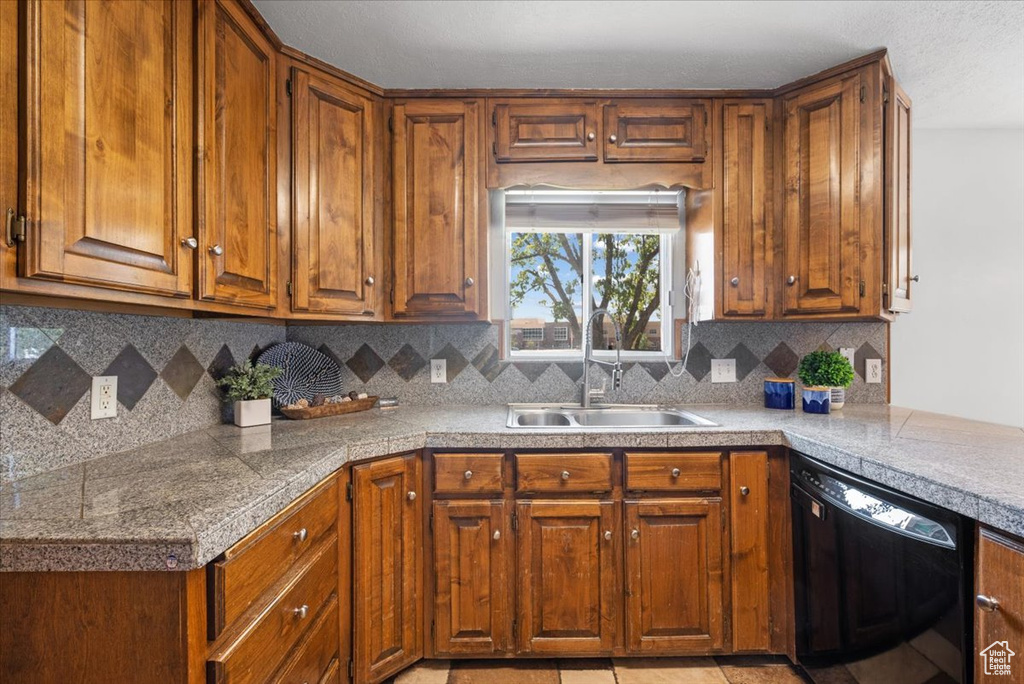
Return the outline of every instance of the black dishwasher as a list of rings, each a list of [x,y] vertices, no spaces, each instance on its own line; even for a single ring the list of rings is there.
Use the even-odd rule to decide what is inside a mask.
[[[923,681],[970,683],[973,646],[968,593],[972,588],[972,520],[881,486],[794,452],[790,460],[793,532],[797,653],[799,660],[810,667],[842,664],[860,684],[891,684]]]

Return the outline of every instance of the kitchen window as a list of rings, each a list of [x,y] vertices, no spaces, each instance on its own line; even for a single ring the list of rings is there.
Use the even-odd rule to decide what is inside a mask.
[[[510,357],[577,360],[582,358],[586,322],[594,310],[606,309],[611,315],[598,317],[593,327],[594,349],[600,354],[616,349],[612,316],[622,330],[622,354],[643,359],[671,354],[671,311],[669,300],[673,254],[681,224],[678,192],[652,191],[608,192],[513,190],[504,192],[504,305],[506,312],[507,347]]]

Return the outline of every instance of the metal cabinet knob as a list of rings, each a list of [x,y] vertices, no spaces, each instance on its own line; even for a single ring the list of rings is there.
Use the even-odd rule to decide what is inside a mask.
[[[495,540],[499,540],[501,535],[501,534],[500,530],[496,530],[493,534],[493,539]]]
[[[671,476],[674,478],[678,478],[681,474],[681,470],[678,468],[673,468],[671,471]]]
[[[293,533],[293,539],[301,543],[307,540],[308,536],[308,532],[306,528],[303,528],[298,531]]]
[[[612,540],[613,536],[612,532],[609,530],[604,532],[604,538],[607,542],[608,541]]]
[[[569,471],[562,471],[561,476],[562,481],[566,481],[569,479],[570,475]]]
[[[468,277],[465,279],[465,283],[466,287],[472,287],[475,283],[474,279],[472,277]]]
[[[593,141],[597,138],[595,132],[591,131],[592,132],[588,132],[586,137],[588,141]]]
[[[464,472],[464,477],[467,481],[471,479],[473,475],[473,471],[472,470],[468,470]]]
[[[302,606],[293,610],[294,615],[299,619],[303,619],[307,617],[309,610],[309,605],[303,604]]]
[[[741,486],[740,489],[740,495],[745,496],[749,495],[750,491],[749,487],[745,486]]]
[[[1000,608],[1000,602],[994,597],[979,594],[976,598],[976,605],[982,610],[988,612],[994,612]]]
[[[919,274],[914,276],[909,279],[914,282],[920,282],[920,278]]]
[[[416,492],[410,490],[407,494],[407,498],[409,501],[413,501],[417,498]]]
[[[181,245],[189,249],[196,249],[198,246],[198,240],[194,237],[189,237],[181,240]]]
[[[791,286],[795,284],[796,280],[796,276],[794,275],[790,275],[787,279],[787,284]]]
[[[367,286],[373,286],[375,283],[375,278],[372,276],[368,276],[364,281]]]
[[[739,285],[740,280],[738,277],[734,277],[730,280],[730,284],[735,287]]]
[[[630,535],[632,540],[638,540],[640,534],[638,529],[633,529]]]
[[[214,245],[209,248],[210,253],[216,256],[221,256],[224,252],[223,248],[219,245]]]
[[[614,143],[618,142],[617,141],[617,136],[614,134],[613,134],[609,136],[609,142]]]

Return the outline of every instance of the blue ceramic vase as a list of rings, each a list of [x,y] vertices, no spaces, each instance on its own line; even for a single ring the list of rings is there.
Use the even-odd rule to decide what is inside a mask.
[[[772,409],[795,410],[795,381],[784,378],[766,378],[764,381],[764,407]]]
[[[830,414],[830,408],[831,388],[827,387],[804,387],[802,391],[803,412],[815,414]]]

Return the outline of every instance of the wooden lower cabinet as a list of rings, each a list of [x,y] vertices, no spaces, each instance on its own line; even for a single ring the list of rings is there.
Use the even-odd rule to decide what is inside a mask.
[[[705,653],[721,649],[724,641],[724,620],[723,529],[722,502],[718,497],[674,499],[631,500],[625,502],[626,626],[626,644],[629,651],[641,653],[674,652]]]
[[[1024,683],[1024,597],[1024,541],[986,529],[979,528],[976,553],[975,648],[975,680],[979,682],[997,681],[1020,684]],[[1009,673],[1002,672],[1003,665],[1008,665]]]

